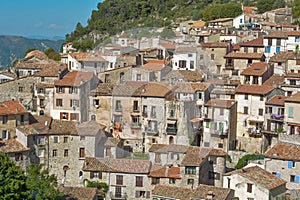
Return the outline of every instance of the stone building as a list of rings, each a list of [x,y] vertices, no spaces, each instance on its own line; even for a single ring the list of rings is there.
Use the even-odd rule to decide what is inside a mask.
[[[235,191],[234,197],[241,199],[248,199],[250,198],[255,200],[264,199],[268,199],[272,200],[279,199],[285,199],[286,185],[286,181],[257,166],[249,167],[233,171],[225,174],[223,178],[224,179],[223,184],[223,188],[229,188]]]
[[[144,160],[133,160],[121,159],[103,158],[87,157],[82,167],[84,180],[100,181],[106,183],[109,188],[106,199],[149,199],[151,196],[151,185],[148,176],[151,166],[151,162]]]
[[[81,122],[88,121],[88,115],[89,105],[88,96],[89,92],[97,87],[99,79],[91,72],[72,71],[65,75],[62,79],[55,81],[54,86],[55,84],[53,107],[50,112],[51,112],[51,116],[55,119],[75,121]]]
[[[5,101],[1,103],[0,104],[0,130],[1,136],[0,139],[5,140],[16,137],[16,127],[28,125],[29,123],[29,114],[23,105],[20,104],[19,101],[15,100],[10,100],[12,101]]]
[[[206,110],[205,113],[203,130],[203,137],[201,141],[201,146],[213,148],[218,148],[223,150],[227,152],[236,148],[236,143],[237,139],[236,134],[237,129],[236,125],[237,119],[237,102],[234,100],[224,100],[210,99],[205,105]]]

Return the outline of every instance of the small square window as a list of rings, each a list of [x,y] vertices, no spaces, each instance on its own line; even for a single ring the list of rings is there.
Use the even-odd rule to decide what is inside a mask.
[[[54,143],[58,143],[58,137],[56,135],[54,138]]]

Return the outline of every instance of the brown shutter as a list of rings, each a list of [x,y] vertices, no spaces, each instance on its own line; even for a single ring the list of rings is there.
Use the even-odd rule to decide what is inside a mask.
[[[60,120],[64,119],[63,118],[63,114],[64,113],[60,112]]]
[[[68,117],[69,113],[66,113],[66,120],[70,120],[69,119]]]
[[[94,176],[93,172],[90,172],[90,178],[91,180]]]

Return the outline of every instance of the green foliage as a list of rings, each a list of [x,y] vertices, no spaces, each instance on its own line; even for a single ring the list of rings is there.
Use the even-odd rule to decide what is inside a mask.
[[[62,198],[63,194],[59,192],[56,188],[57,188],[57,180],[55,176],[53,175],[49,175],[49,171],[42,169],[43,165],[39,165],[31,164],[27,170],[26,169],[27,175],[27,179],[26,183],[29,189],[29,190],[33,195],[36,200],[57,200]]]
[[[160,34],[161,37],[164,38],[172,38],[176,36],[175,32],[170,29],[165,28],[164,30],[163,28],[163,30]]]
[[[294,0],[294,7],[293,5],[292,10],[293,18],[297,19],[296,20],[295,23],[298,25],[300,25],[300,20],[299,22],[300,14],[300,0]]]
[[[240,4],[232,3],[229,3],[225,4],[213,4],[205,8],[202,13],[203,19],[204,21],[215,20],[213,19],[224,18],[229,18],[237,16],[241,14],[242,13],[241,6]],[[226,12],[223,11],[226,10]]]
[[[60,54],[58,52],[54,52],[56,51],[52,48],[47,48],[44,53],[46,54],[48,58],[58,61],[62,60],[61,59]]]
[[[87,183],[87,184],[86,186],[90,188],[97,188],[102,190],[102,196],[103,196],[107,193],[108,189],[109,188],[107,184],[103,182],[91,181],[86,179]]]
[[[13,160],[12,162],[7,155],[1,153],[0,156],[0,199],[8,200],[15,199],[20,199],[24,200],[28,199],[45,200],[57,200],[62,198],[63,194],[57,191],[57,183],[55,175],[49,175],[48,171],[42,169],[42,165],[31,165],[26,171],[26,177],[23,170],[14,164]]]
[[[279,8],[282,8],[286,6],[285,3],[285,1],[281,0],[258,0],[255,5],[256,5],[258,9],[258,13],[263,13],[267,11]]]
[[[26,177],[23,171],[12,162],[6,154],[1,153],[0,156],[0,199],[6,200],[17,199],[29,199],[30,197],[30,193],[27,187],[26,182]]]
[[[263,160],[264,158],[265,157],[261,154],[248,154],[246,155],[239,159],[239,160],[235,167],[236,169],[240,169],[247,165],[249,160]]]
[[[226,156],[226,160],[231,163],[232,161],[232,159],[228,153]]]
[[[30,48],[26,50],[25,55],[25,56],[29,53],[35,50],[38,50],[34,48]]]

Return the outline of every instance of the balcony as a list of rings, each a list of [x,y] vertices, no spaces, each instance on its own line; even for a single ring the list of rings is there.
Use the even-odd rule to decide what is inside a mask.
[[[225,69],[228,70],[233,70],[234,68],[234,67],[233,63],[226,63],[225,65]]]
[[[222,129],[222,131],[218,130],[214,130],[210,131],[211,133],[211,137],[219,137],[224,138],[228,136],[228,130],[223,131]]]
[[[250,137],[259,138],[263,137],[262,136],[262,132],[261,129],[252,128],[248,128],[248,131],[247,131]]]
[[[131,128],[137,128],[137,129],[141,128],[141,123],[139,122],[131,122],[130,125]]]
[[[175,127],[167,127],[166,130],[167,134],[174,135],[178,134],[177,133],[177,128]]]
[[[153,129],[147,128],[146,131],[148,136],[158,136],[158,132],[159,133],[157,129]]]
[[[110,196],[111,200],[124,200],[128,198],[128,197],[126,193],[124,194],[116,194],[110,193]]]

